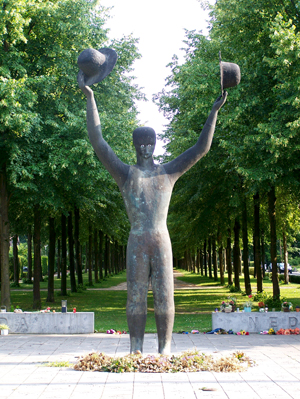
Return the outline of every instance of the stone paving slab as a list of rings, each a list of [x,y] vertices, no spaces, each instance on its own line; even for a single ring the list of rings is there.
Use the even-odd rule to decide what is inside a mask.
[[[177,354],[189,349],[197,349],[208,354],[227,355],[237,351],[242,351],[256,361],[257,365],[244,372],[234,373],[218,373],[212,372],[161,374],[128,373],[120,374],[76,371],[69,368],[44,366],[46,362],[65,361],[75,363],[79,357],[94,351],[104,352],[107,354],[121,356],[129,353],[129,335],[90,334],[70,335],[19,335],[0,336],[0,398],[19,399],[23,398],[38,399],[42,398],[103,399],[117,398],[122,399],[186,399],[195,398],[234,399],[239,398],[252,399],[300,399],[300,336],[272,336],[253,334],[245,336],[197,334],[173,334],[172,353]],[[157,349],[156,334],[145,334],[145,354],[154,354]]]

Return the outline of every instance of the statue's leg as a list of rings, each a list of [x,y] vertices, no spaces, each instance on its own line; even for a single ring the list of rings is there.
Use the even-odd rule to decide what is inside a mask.
[[[130,336],[130,353],[135,353],[139,351],[142,353],[143,349],[144,334],[147,314],[147,297],[149,282],[150,267],[149,264],[149,257],[146,253],[146,248],[142,246],[139,240],[135,239],[134,235],[130,235],[128,242],[127,249],[126,268],[127,266],[127,304],[126,308],[127,320]]]
[[[159,346],[158,351],[162,354],[169,354],[171,350],[172,333],[173,329],[175,308],[174,305],[174,288],[172,252],[171,245],[168,233],[164,234],[161,234],[151,260],[151,277],[154,300],[154,307],[158,338],[158,342]]]

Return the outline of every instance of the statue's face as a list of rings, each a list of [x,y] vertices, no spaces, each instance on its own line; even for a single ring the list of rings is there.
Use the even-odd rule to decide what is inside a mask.
[[[147,159],[153,156],[154,148],[155,150],[156,136],[154,130],[149,128],[140,128],[136,129],[133,135],[133,141],[137,154],[141,156],[142,158]]]
[[[153,156],[153,154],[155,147],[155,143],[148,142],[147,144],[146,142],[135,146],[137,153],[143,157],[145,159],[147,159]]]

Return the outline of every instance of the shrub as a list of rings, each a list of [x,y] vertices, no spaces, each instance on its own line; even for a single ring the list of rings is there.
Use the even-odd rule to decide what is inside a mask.
[[[300,276],[294,275],[289,275],[289,280],[290,282],[300,284]]]
[[[44,255],[42,256],[41,257],[42,273],[43,275],[47,275],[48,273],[48,256]]]
[[[253,276],[254,276],[254,267],[249,267],[249,274]],[[242,269],[242,273],[244,273],[244,266]]]

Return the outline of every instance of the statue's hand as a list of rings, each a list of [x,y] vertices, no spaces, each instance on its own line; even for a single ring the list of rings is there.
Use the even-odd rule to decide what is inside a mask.
[[[84,78],[84,73],[80,70],[78,74],[77,79],[79,87],[83,92],[86,96],[93,94],[93,93],[92,89],[88,86],[85,85]]]
[[[221,94],[216,100],[213,105],[213,109],[215,109],[217,111],[221,108],[226,101],[228,93],[226,92],[228,91],[224,91],[222,96]]]

